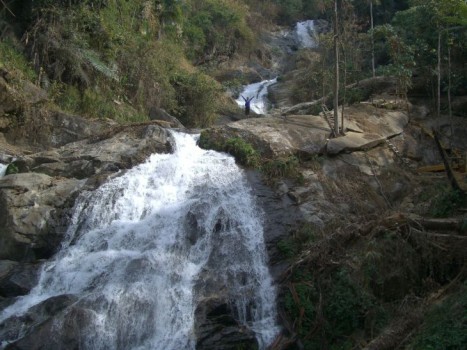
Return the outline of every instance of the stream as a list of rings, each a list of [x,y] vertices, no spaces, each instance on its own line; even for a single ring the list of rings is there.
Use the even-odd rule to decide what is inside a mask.
[[[79,325],[79,349],[196,349],[195,311],[199,302],[208,298],[221,297],[228,302],[238,323],[255,332],[260,349],[265,349],[274,339],[280,330],[276,322],[276,293],[268,269],[260,210],[256,206],[243,172],[230,155],[200,149],[196,144],[198,136],[174,132],[175,154],[154,154],[144,163],[113,179],[94,191],[83,193],[76,203],[71,223],[61,250],[52,261],[46,263],[42,271],[39,283],[30,294],[20,298],[0,314],[0,322],[23,315],[31,308],[53,297],[73,295],[77,300],[53,318],[54,337],[66,339],[71,324]],[[26,321],[15,338],[19,338],[28,332],[28,325]],[[4,339],[1,348],[17,339]]]

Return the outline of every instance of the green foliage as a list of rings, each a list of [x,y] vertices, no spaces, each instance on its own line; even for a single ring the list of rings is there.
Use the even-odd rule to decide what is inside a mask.
[[[226,141],[224,148],[225,151],[233,155],[238,162],[245,166],[254,167],[258,166],[259,158],[258,152],[254,149],[252,145],[240,138],[231,138]]]
[[[415,337],[408,347],[411,350],[426,350],[449,349],[463,349],[467,344],[467,287],[465,283],[459,292],[451,296],[439,305],[434,307],[428,314],[425,319],[421,331]]]
[[[436,217],[446,217],[452,215],[457,209],[462,208],[467,206],[467,196],[463,193],[459,191],[452,190],[448,190],[438,195],[433,202],[430,209],[431,214]]]
[[[294,271],[287,291],[284,298],[284,306],[286,311],[293,320],[297,321],[297,325],[300,331],[304,331],[311,328],[315,322],[316,314],[319,298],[319,293],[317,289],[315,277],[307,270],[302,269]]]
[[[10,40],[2,40],[0,43],[0,67],[10,71],[14,70],[23,75],[27,79],[31,81],[35,81],[37,79],[37,75],[26,58],[15,43]]]
[[[171,112],[187,127],[206,127],[211,126],[217,117],[216,112],[218,108],[218,103],[222,90],[220,85],[213,79],[204,74],[200,73],[189,74],[181,72],[176,74],[171,77],[171,82],[176,92],[176,98],[179,106]]]
[[[351,337],[354,332],[364,329],[368,326],[368,331],[380,330],[387,320],[387,314],[367,291],[352,279],[348,271],[342,268],[332,273],[312,275],[303,267],[294,271],[284,296],[284,308],[294,325],[297,333],[306,349],[320,349],[324,348],[335,349],[353,349],[356,345]]]
[[[205,131],[202,131],[200,137],[199,141],[198,143],[200,147],[207,149],[213,149],[220,152],[226,152],[230,154],[235,157],[236,161],[240,164],[250,167],[257,167],[259,164],[259,153],[255,150],[253,146],[244,140],[238,137],[230,138],[226,140],[216,138],[216,136],[209,134]]]
[[[386,43],[386,47],[391,60],[391,61],[388,65],[379,68],[380,74],[397,77],[397,94],[401,97],[406,97],[408,89],[411,87],[412,81],[412,73],[415,66],[414,50],[412,46],[405,41],[398,33],[394,27],[386,24],[381,26],[375,27],[374,32],[375,38],[384,39]]]
[[[330,336],[336,339],[346,335],[350,335],[354,330],[363,328],[366,313],[371,305],[369,298],[361,288],[351,280],[347,271],[343,269],[334,274],[332,281],[332,286],[328,297],[328,301],[325,305],[324,312],[327,321],[329,325],[328,330]]]
[[[266,161],[262,164],[261,169],[263,173],[267,178],[269,180],[284,178],[299,178],[300,176],[299,167],[300,163],[298,158],[294,156],[290,156],[282,158],[275,158],[271,160]]]
[[[305,223],[288,237],[281,239],[277,244],[277,249],[283,256],[287,258],[291,258],[300,254],[300,253],[306,246],[315,241],[316,235],[314,228],[309,223]]]
[[[94,118],[106,118],[113,119],[119,122],[125,123],[130,122],[139,122],[147,120],[147,116],[139,113],[133,109],[118,104],[110,97],[106,97],[105,94],[99,93],[92,89],[87,89],[81,93],[78,88],[71,85],[59,84],[54,84],[51,90],[51,97],[60,108],[68,112]]]
[[[6,175],[15,174],[19,173],[19,169],[15,163],[13,162],[11,163],[9,163],[6,169],[5,174]]]
[[[346,90],[346,103],[351,104],[359,103],[359,102],[367,100],[370,97],[371,93],[369,89],[365,90],[360,88],[352,88]]]
[[[228,0],[193,0],[191,7],[184,25],[184,37],[187,44],[185,45],[188,57],[199,63],[203,63],[223,57],[230,57],[235,53],[240,51],[247,52],[252,48],[254,37],[253,33],[246,23],[247,7],[240,2]]]
[[[300,20],[314,18],[322,17],[322,10],[324,10],[322,2],[317,1],[301,0],[273,0],[273,2],[277,7],[278,17],[278,21],[284,24],[292,24]]]

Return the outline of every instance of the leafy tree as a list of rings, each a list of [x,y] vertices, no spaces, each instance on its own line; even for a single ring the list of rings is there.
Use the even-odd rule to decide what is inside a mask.
[[[375,27],[375,37],[385,40],[388,52],[391,59],[391,63],[381,69],[382,73],[386,75],[395,76],[397,83],[397,95],[405,99],[407,98],[407,92],[412,84],[412,73],[415,66],[414,53],[413,47],[406,43],[393,26],[387,24],[385,25]]]
[[[420,67],[428,67],[429,71],[425,71],[425,76],[430,76],[435,77],[435,91],[433,95],[436,96],[436,113],[439,117],[441,106],[443,48],[449,43],[447,33],[453,30],[466,29],[467,25],[467,5],[465,1],[461,0],[443,0],[439,1],[431,0],[414,0],[411,7],[408,10],[399,12],[395,17],[393,22],[396,27],[400,28],[406,39],[416,50],[416,56]]]

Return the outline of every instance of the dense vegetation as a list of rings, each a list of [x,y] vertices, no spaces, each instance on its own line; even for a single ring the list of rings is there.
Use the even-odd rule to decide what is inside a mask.
[[[259,33],[273,23],[291,24],[298,20],[310,18],[324,18],[332,22],[333,1],[276,0],[154,0],[118,1],[114,0],[24,1],[13,0],[2,4],[0,19],[2,42],[0,48],[2,66],[18,69],[29,79],[48,89],[51,99],[63,109],[93,117],[108,117],[122,121],[134,121],[147,118],[148,109],[154,106],[164,108],[188,126],[207,126],[214,122],[220,110],[225,110],[228,103],[222,92],[224,87],[209,76],[221,63],[236,59],[249,60],[261,51]],[[412,77],[416,76],[417,87],[432,98],[436,107],[438,83],[441,96],[465,94],[467,90],[467,69],[464,62],[466,51],[466,3],[458,0],[430,1],[396,1],[338,0],[342,85],[371,76],[371,51],[375,57],[376,74],[388,74],[397,76],[402,95],[413,85]],[[319,60],[311,59],[306,51],[300,54],[297,65],[304,70],[295,87],[297,102],[315,99],[332,90],[332,34],[322,34]],[[370,2],[373,6],[374,30],[370,26]],[[448,109],[450,102],[441,98],[439,108]],[[346,102],[361,99],[350,91]],[[222,81],[228,87],[236,82]]]
[[[46,89],[53,104],[66,111],[94,118],[111,118],[121,122],[146,121],[150,107],[162,107],[188,127],[204,127],[214,124],[220,112],[235,108],[224,94],[226,87],[237,84],[238,77],[218,79],[224,63],[262,60],[260,33],[276,24],[290,25],[299,20],[321,17],[333,24],[333,0],[60,0],[12,0],[1,2],[0,19],[0,69],[5,69]],[[419,311],[421,301],[428,292],[453,280],[462,266],[463,252],[454,250],[448,254],[433,247],[417,229],[407,224],[396,227],[381,227],[354,243],[346,256],[336,256],[343,250],[341,242],[352,234],[338,231],[316,232],[304,224],[276,246],[284,259],[294,259],[304,252],[320,252],[320,256],[309,255],[291,271],[281,292],[281,305],[290,336],[307,349],[349,349],[362,347],[394,319],[403,319],[402,312]],[[341,87],[375,75],[396,76],[399,95],[405,97],[409,94],[431,101],[434,113],[452,113],[452,98],[467,95],[467,3],[462,0],[337,0],[339,16],[339,48],[341,56]],[[432,311],[418,333],[404,344],[413,349],[459,349],[466,345],[466,285],[458,293],[443,301]],[[294,76],[295,102],[310,101],[332,93],[333,76],[332,33],[326,32],[320,35],[320,46],[316,51],[304,50],[296,52],[295,67],[302,73]],[[251,145],[240,138],[234,138],[223,144],[209,146],[234,154],[243,165],[258,167],[269,180],[286,177],[299,181],[296,170],[301,160],[295,158],[263,160]],[[446,216],[465,204],[465,196],[443,190],[434,192],[430,216]],[[350,103],[369,97],[359,88],[340,94],[342,102]],[[460,109],[454,112],[466,116],[466,109]],[[375,19],[373,29],[370,23],[370,15]],[[407,295],[414,300],[400,301]]]

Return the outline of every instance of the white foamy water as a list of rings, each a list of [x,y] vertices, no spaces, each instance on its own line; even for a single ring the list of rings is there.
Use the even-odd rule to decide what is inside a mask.
[[[200,149],[196,145],[196,136],[174,132],[176,147],[174,154],[155,154],[145,163],[112,180],[93,192],[85,193],[78,199],[70,228],[61,250],[53,260],[45,265],[38,286],[0,314],[0,322],[13,315],[23,315],[30,307],[53,296],[68,294],[78,296],[79,300],[54,320],[54,330],[58,336],[72,324],[80,324],[79,341],[81,349],[195,349],[194,314],[197,302],[213,293],[204,281],[216,281],[215,292],[220,295],[224,292],[240,323],[255,331],[261,350],[271,343],[279,330],[276,321],[275,292],[268,269],[260,213],[256,207],[243,173],[236,165],[233,158],[224,154]],[[82,312],[73,312],[73,308],[86,311],[84,318]],[[6,339],[4,344],[15,339]]]
[[[246,85],[243,90],[239,97],[236,101],[239,106],[243,108],[245,104],[245,102],[242,97],[249,98],[254,97],[250,105],[252,111],[258,114],[263,114],[267,113],[269,103],[267,99],[267,90],[269,86],[274,84],[277,82],[277,78],[269,80],[265,80],[257,83]]]
[[[305,21],[296,23],[296,30],[295,28],[296,35],[301,46],[305,48],[314,48],[318,46],[315,36],[315,29],[314,20],[309,20]]]
[[[0,163],[0,178],[4,176],[5,176],[6,171],[8,166],[9,165]]]

